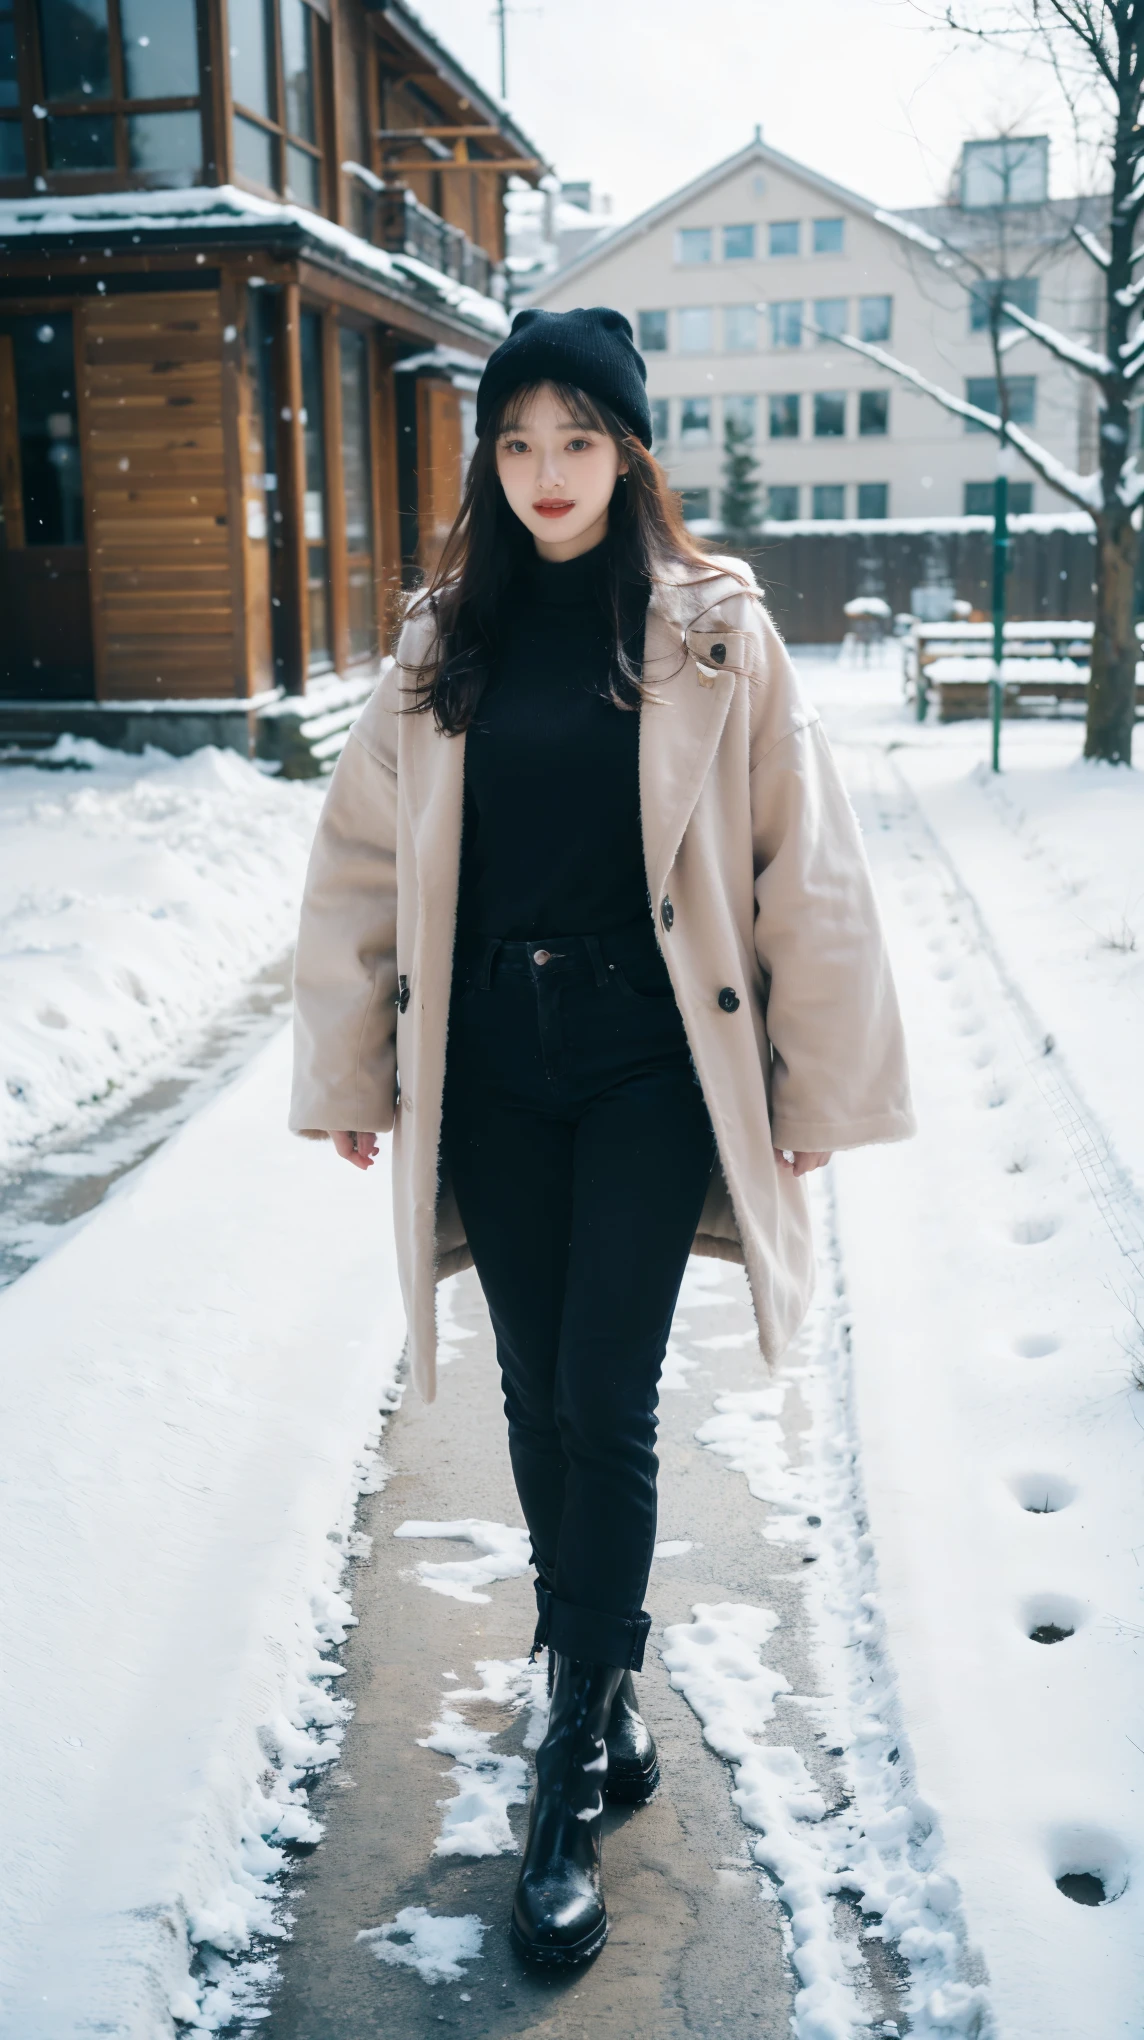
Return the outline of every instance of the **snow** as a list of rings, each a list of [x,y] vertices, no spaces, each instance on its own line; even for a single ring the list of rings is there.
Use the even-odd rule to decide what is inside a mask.
[[[1083,344],[1028,314],[1020,306],[1005,300],[1005,311],[1027,332],[1036,338],[1060,360],[1095,378],[1110,376],[1115,372],[1113,364],[1106,355]]]
[[[508,332],[509,320],[501,304],[412,257],[384,251],[312,210],[292,204],[266,200],[228,185],[149,191],[127,191],[60,197],[37,196],[0,203],[0,244],[49,234],[67,236],[71,244],[83,238],[98,239],[101,233],[132,231],[141,239],[183,220],[194,229],[216,232],[241,230],[255,224],[295,226],[337,255],[392,286],[408,291],[410,283],[421,283],[473,325],[500,339]]]
[[[434,1845],[434,1855],[473,1858],[516,1852],[517,1846],[508,1818],[508,1809],[527,1802],[529,1792],[526,1763],[519,1755],[498,1753],[491,1748],[498,1731],[477,1730],[465,1720],[463,1709],[470,1703],[492,1704],[518,1712],[528,1705],[531,1717],[524,1747],[535,1749],[542,1738],[547,1714],[547,1674],[544,1666],[522,1659],[478,1661],[476,1668],[481,1683],[473,1689],[451,1684],[442,1696],[442,1713],[427,1737],[418,1739],[419,1745],[452,1757],[457,1760],[447,1775],[458,1787],[454,1798],[439,1802],[443,1812],[442,1830]]]
[[[530,1570],[530,1547],[526,1530],[473,1518],[449,1522],[407,1521],[396,1528],[393,1535],[398,1538],[464,1541],[474,1547],[481,1556],[470,1560],[419,1561],[416,1570],[421,1583],[433,1591],[468,1603],[488,1603],[490,1596],[477,1590],[498,1580],[527,1574]]]
[[[762,528],[771,539],[784,535],[825,534],[905,534],[993,532],[994,518],[990,515],[869,519],[803,519],[768,522]],[[1068,531],[1089,534],[1095,529],[1088,511],[1057,511],[1008,517],[1009,535],[1055,531]],[[1085,627],[1091,632],[1091,622]]]
[[[393,1966],[409,1966],[428,1984],[461,1980],[466,1974],[466,1964],[480,1957],[483,1937],[488,1930],[477,1915],[444,1916],[430,1914],[426,1908],[414,1906],[401,1909],[394,1921],[358,1932],[357,1939],[370,1945],[378,1959]]]
[[[890,662],[880,675],[803,665],[826,714],[867,834],[912,1045],[920,1134],[911,1145],[839,1157],[832,1166],[853,1353],[854,1417],[886,1644],[919,1800],[930,1808],[994,2022],[980,2028],[1009,2040],[1137,2039],[1144,1982],[1144,1797],[1139,1744],[1142,1412],[1132,1369],[1144,1355],[1139,1326],[1144,1288],[1144,1103],[1139,1077],[1141,962],[1133,943],[1144,884],[1144,786],[1138,774],[1082,763],[1076,725],[1006,724],[1000,780],[983,770],[987,726],[910,727],[895,706]],[[1107,1903],[1084,1907],[1056,1888],[1070,1872],[1101,1878]],[[1045,1644],[1030,1635],[1046,1619],[1073,1635]]]
[[[7,1872],[0,1897],[0,1941],[7,1950],[0,2027],[24,2040],[50,2040],[95,2026],[119,2040],[157,2040],[175,2016],[213,2030],[251,1984],[212,1951],[241,1952],[253,1933],[281,1934],[274,1884],[285,1841],[318,1837],[303,1781],[337,1755],[345,1714],[331,1653],[352,1620],[343,1579],[357,1494],[383,1478],[373,1453],[405,1334],[393,1260],[388,1169],[362,1179],[284,1129],[291,1043],[283,1029],[244,1074],[116,1192],[85,1227],[0,1296],[0,1631],[7,1640],[0,1704],[6,1779],[0,1836]]]
[[[12,1165],[49,1134],[93,1123],[123,1102],[185,1050],[195,1033],[291,944],[319,796],[312,785],[272,780],[234,753],[208,748],[177,760],[153,748],[136,757],[64,737],[43,757],[58,770],[11,766],[0,773],[0,1167]]]

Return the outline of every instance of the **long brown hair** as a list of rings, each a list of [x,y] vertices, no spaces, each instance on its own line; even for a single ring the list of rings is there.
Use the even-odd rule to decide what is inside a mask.
[[[618,478],[608,509],[608,543],[604,552],[602,598],[610,637],[609,696],[618,707],[636,708],[644,698],[639,643],[632,633],[632,614],[642,615],[649,586],[671,565],[701,569],[698,579],[717,579],[724,570],[712,566],[685,528],[678,497],[670,490],[663,469],[611,407],[572,386],[555,382],[526,385],[510,393],[481,434],[472,458],[460,508],[434,572],[411,606],[431,608],[437,625],[434,652],[413,674],[411,712],[431,712],[441,733],[460,734],[471,722],[498,649],[504,600],[513,577],[536,552],[532,536],[508,504],[495,466],[498,437],[518,424],[531,398],[543,388],[549,388],[578,427],[610,435],[627,464],[627,474]]]

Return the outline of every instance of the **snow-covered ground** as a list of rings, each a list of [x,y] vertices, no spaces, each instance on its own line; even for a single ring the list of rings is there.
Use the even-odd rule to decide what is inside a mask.
[[[282,1932],[270,1901],[283,1843],[317,1838],[300,1779],[336,1756],[344,1714],[329,1653],[352,1618],[343,1583],[357,1493],[378,1478],[373,1451],[405,1334],[393,1260],[388,1170],[363,1182],[331,1154],[284,1131],[290,1036],[285,1029],[236,1081],[59,1248],[0,1296],[0,1634],[4,1639],[0,1724],[6,1782],[0,1814],[0,2031],[16,2040],[63,2040],[95,2030],[133,2040],[171,2035],[173,2018],[212,2028],[224,2022],[237,1980],[209,1951],[243,1949],[251,1931]]]
[[[992,2029],[1006,2040],[1139,2040],[1144,1989],[1144,1741],[1139,1730],[1144,1627],[1144,1396],[1132,1377],[1144,1367],[1144,1090],[1140,1075],[1144,981],[1144,776],[1082,763],[1078,725],[1006,724],[1000,780],[985,772],[986,726],[919,727],[900,714],[895,672],[803,659],[803,676],[822,706],[868,838],[911,1039],[920,1133],[912,1145],[840,1157],[834,1166],[840,1246],[851,1312],[856,1430],[889,1657],[896,1675],[914,1787],[931,1812],[981,1966]]]
[[[987,773],[984,725],[917,726],[901,705],[896,668],[802,655],[799,667],[825,715],[870,848],[910,1033],[921,1132],[913,1144],[840,1157],[815,1193],[826,1247],[826,1289],[789,1372],[811,1418],[805,1461],[795,1466],[778,1432],[783,1389],[719,1400],[697,1435],[770,1508],[767,1536],[806,1536],[829,1723],[856,1812],[823,1811],[768,1738],[767,1625],[732,1607],[705,1607],[667,1640],[674,1678],[731,1764],[757,1856],[792,1905],[801,2040],[868,2030],[832,1938],[831,1894],[848,1881],[911,1961],[911,2031],[1009,2040],[1140,2040],[1144,1982],[1144,1739],[1139,1724],[1144,1549],[1144,1263],[1144,776],[1083,765],[1078,724],[1006,724],[1002,778]],[[313,1833],[298,1780],[335,1754],[342,1712],[326,1650],[344,1628],[349,1521],[402,1341],[383,1172],[366,1184],[282,1130],[288,1044],[282,1036],[51,1257],[0,1297],[0,1632],[4,1639],[0,2030],[24,2040],[65,2040],[96,2025],[129,2040],[220,2022],[241,1979],[208,1953],[280,1924],[268,1899],[281,1842]],[[290,940],[319,791],[270,781],[231,756],[124,759],[83,746],[84,771],[0,773],[0,1165],[98,1120],[156,1072]],[[475,1600],[523,1564],[520,1533],[462,1516],[403,1526],[422,1585],[453,1600]],[[441,1948],[429,1914],[377,1928],[377,1957],[458,1977],[479,1954],[479,1921]],[[434,1744],[456,1760],[441,1850],[448,1851],[484,1748],[468,1689],[443,1693]],[[522,1781],[501,1774],[477,1824],[496,1843]],[[522,1667],[498,1669],[514,1705],[533,1704]],[[695,1360],[672,1348],[663,1387],[681,1388]]]
[[[322,794],[317,786],[271,779],[234,754],[208,748],[181,760],[151,749],[141,757],[112,752],[87,740],[62,739],[47,757],[58,769],[0,768],[0,1170],[20,1162],[44,1135],[76,1132],[123,1103],[292,942],[306,858]]]

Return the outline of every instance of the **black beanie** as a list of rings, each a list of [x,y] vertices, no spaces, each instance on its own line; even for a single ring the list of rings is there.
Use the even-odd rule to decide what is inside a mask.
[[[527,308],[517,313],[509,335],[486,361],[478,389],[476,419],[478,433],[482,432],[504,397],[522,386],[546,381],[566,383],[609,405],[649,450],[652,443],[651,413],[646,392],[646,366],[634,344],[631,324],[621,312],[602,306],[559,313]]]

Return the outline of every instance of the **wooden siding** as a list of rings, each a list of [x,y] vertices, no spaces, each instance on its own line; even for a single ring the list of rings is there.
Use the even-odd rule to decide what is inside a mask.
[[[81,308],[81,424],[98,696],[103,699],[225,696],[246,690],[240,625],[235,627],[241,597],[235,579],[225,438],[222,327],[217,293],[207,291],[91,300]]]
[[[433,572],[460,505],[462,472],[462,426],[459,394],[451,385],[425,377],[417,381],[417,456],[418,563],[427,576]]]

